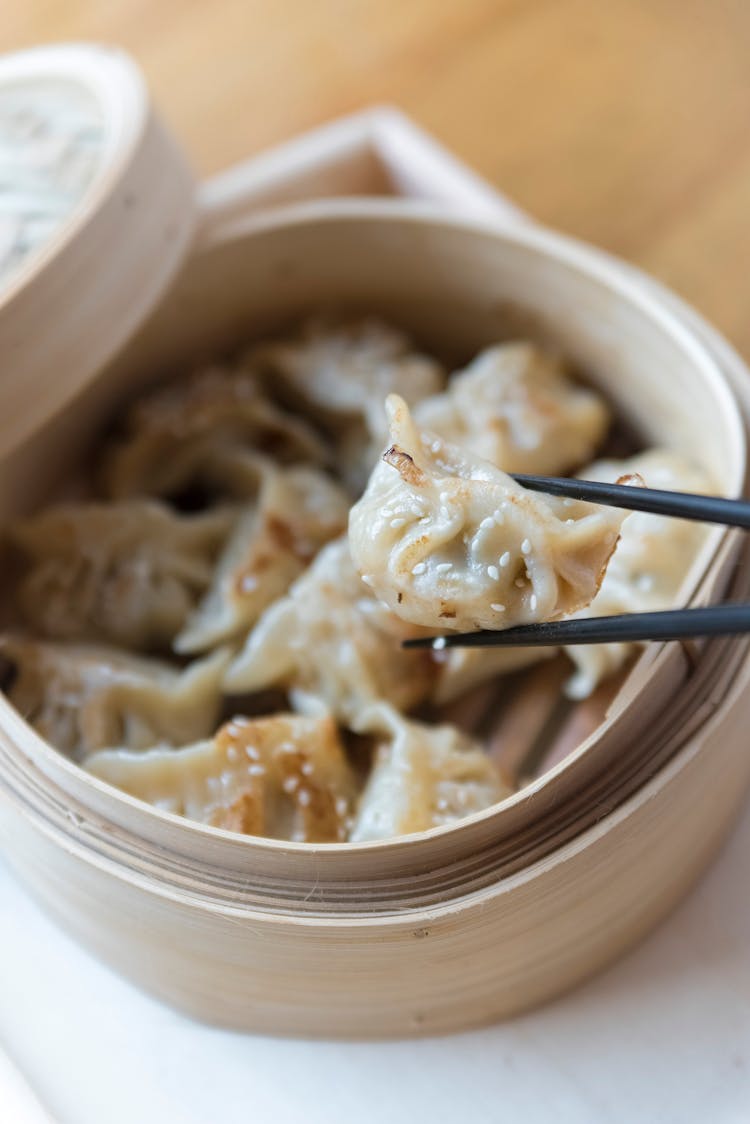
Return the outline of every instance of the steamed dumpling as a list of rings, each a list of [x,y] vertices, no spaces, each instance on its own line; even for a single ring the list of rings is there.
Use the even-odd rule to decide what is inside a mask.
[[[38,733],[58,749],[77,759],[102,747],[117,746],[141,749],[161,743],[183,745],[208,735],[214,729],[221,707],[220,683],[228,661],[227,653],[220,650],[182,670],[162,661],[129,655],[110,648],[59,644],[13,635],[0,638],[0,655],[10,663],[14,672],[6,693],[10,701]]]
[[[390,707],[382,706],[364,717],[365,725],[372,723],[379,732],[372,770],[361,798],[350,836],[351,842],[362,842],[413,833],[448,824],[497,803],[512,792],[479,744],[450,725],[429,725],[405,719]]]
[[[281,410],[271,402],[262,390],[256,373],[250,369],[212,366],[141,396],[132,406],[126,417],[124,437],[114,443],[104,461],[103,484],[106,494],[117,499],[135,495],[174,496],[203,481],[204,467],[218,450],[243,447],[272,458],[280,463],[323,463],[329,454],[321,440],[303,420]]]
[[[598,593],[590,605],[578,612],[575,616],[590,617],[663,610],[675,607],[683,583],[710,529],[702,523],[633,511],[623,525],[621,536]],[[711,481],[704,471],[675,452],[663,449],[652,449],[625,460],[596,462],[581,472],[582,478],[610,482],[625,474],[638,474],[650,488],[701,493],[711,492]],[[572,698],[585,698],[600,681],[617,670],[638,648],[639,644],[597,644],[565,648],[577,671],[565,688]]]
[[[435,360],[417,352],[406,333],[374,317],[344,320],[314,317],[303,323],[296,338],[261,345],[251,351],[252,361],[271,370],[281,384],[288,399],[297,407],[305,410],[324,426],[337,444],[345,478],[355,486],[363,486],[371,466],[384,443],[387,431],[383,402],[388,393],[396,390],[409,404],[440,391],[445,383],[445,371]]]
[[[317,469],[301,466],[278,468],[268,462],[255,459],[257,501],[247,506],[219,558],[209,590],[187,621],[175,642],[176,650],[183,653],[202,651],[224,641],[244,636],[267,606],[286,591],[290,584],[305,568],[323,544],[340,534],[346,527],[349,499],[341,488]]]
[[[480,353],[467,368],[452,377],[445,392],[421,401],[414,411],[416,424],[510,473],[552,474],[565,472],[582,464],[592,456],[603,439],[610,423],[610,412],[599,394],[572,381],[559,361],[533,343],[517,342],[493,346]]]
[[[82,763],[91,774],[156,807],[223,829],[258,836],[313,843],[339,842],[346,838],[358,790],[333,720],[326,716],[311,717],[282,713],[260,718],[234,717],[210,739],[181,749],[161,747],[139,752],[113,748],[90,755]]]
[[[391,394],[387,402],[392,442],[373,472],[366,491],[350,513],[349,536],[353,562],[376,595],[404,620],[427,627],[462,630],[503,628],[561,617],[588,604],[597,592],[625,515],[623,511],[529,493],[497,468],[448,443],[418,430],[403,399]]]
[[[146,649],[168,646],[210,584],[216,559],[234,521],[234,513],[220,509],[197,515],[179,515],[157,501],[133,500],[119,503],[72,503],[55,506],[12,525],[8,537],[23,554],[26,568],[17,590],[18,602],[25,618],[45,635],[53,638],[111,642]]]
[[[414,633],[377,600],[356,573],[351,560],[347,538],[342,538],[324,547],[307,571],[293,583],[287,595],[266,609],[225,677],[225,688],[231,692],[258,691],[275,685],[290,689],[292,693],[318,696],[340,721],[356,729],[360,712],[367,706],[384,698],[400,709],[410,709],[426,697],[431,687],[434,665],[429,653],[403,650],[399,644],[406,635]]]

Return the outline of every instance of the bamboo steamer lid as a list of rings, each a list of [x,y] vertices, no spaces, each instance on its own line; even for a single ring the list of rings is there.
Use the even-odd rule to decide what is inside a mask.
[[[35,49],[0,58],[0,353],[5,358],[0,383],[0,455],[16,446],[78,393],[148,315],[183,260],[193,230],[195,186],[185,160],[153,112],[141,74],[128,57],[118,50],[84,44]]]

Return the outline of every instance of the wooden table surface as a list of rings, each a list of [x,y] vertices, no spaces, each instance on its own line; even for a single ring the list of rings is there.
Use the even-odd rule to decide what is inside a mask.
[[[132,53],[145,71],[162,113],[182,140],[200,174],[209,173],[331,117],[378,101],[397,104],[538,218],[623,255],[666,280],[718,324],[750,359],[750,2],[743,0],[87,0],[8,0],[0,21],[0,51],[45,42],[84,39],[117,43]]]

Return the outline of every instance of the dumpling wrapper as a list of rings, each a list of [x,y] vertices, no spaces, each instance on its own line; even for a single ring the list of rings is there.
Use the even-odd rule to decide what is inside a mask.
[[[83,767],[102,780],[154,806],[212,826],[247,834],[308,843],[340,842],[346,839],[358,789],[333,720],[328,716],[310,717],[284,713],[260,718],[236,717],[222,727],[213,738],[179,750],[161,747],[137,753],[121,749],[106,750],[85,758]]]
[[[305,411],[327,430],[336,443],[344,477],[357,492],[361,490],[386,438],[387,428],[382,402],[391,391],[398,391],[410,404],[441,391],[447,376],[442,366],[433,359],[417,352],[407,334],[375,317],[336,319],[329,317],[312,317],[303,323],[296,337],[260,345],[249,352],[251,363],[271,371],[294,407]]]
[[[711,528],[698,522],[633,511],[624,523],[620,539],[598,592],[591,604],[573,615],[580,618],[664,610],[676,607],[681,588]],[[705,471],[676,452],[664,449],[652,449],[624,460],[601,460],[581,471],[581,478],[611,482],[626,474],[637,474],[651,488],[702,493],[710,492],[713,484]],[[565,650],[577,669],[566,686],[566,694],[577,699],[587,697],[601,681],[618,670],[641,645],[634,643],[570,645]]]
[[[531,342],[514,342],[493,346],[480,353],[468,367],[452,376],[445,392],[421,401],[413,412],[417,425],[510,473],[561,474],[589,460],[605,437],[612,415],[602,397],[595,391],[572,381],[559,360]]]
[[[73,503],[54,506],[10,526],[9,539],[22,553],[28,566],[17,588],[17,599],[26,620],[47,637],[113,643],[132,648],[148,649],[168,646],[211,583],[216,558],[235,521],[236,513],[223,508],[195,515],[180,515],[157,501],[137,499],[118,503]]]
[[[265,395],[255,370],[213,365],[138,397],[126,415],[124,436],[112,444],[105,456],[101,482],[106,496],[120,498],[141,495],[172,497],[202,480],[206,465],[216,453],[231,447],[245,448],[281,463],[325,463],[330,455],[324,443],[303,420],[280,409]]]
[[[258,691],[275,685],[320,698],[339,721],[356,730],[359,716],[364,708],[384,698],[400,709],[411,709],[429,694],[435,668],[430,653],[402,650],[400,641],[414,632],[375,598],[353,568],[346,536],[324,547],[307,571],[294,582],[288,593],[265,611],[225,675],[225,690],[232,692]]]
[[[409,834],[453,823],[468,815],[491,806],[511,794],[511,789],[502,778],[498,769],[478,744],[451,725],[428,725],[406,719],[390,707],[381,706],[364,715],[364,727],[372,725],[380,734],[375,752],[374,763],[359,804],[350,835],[350,842],[363,842]]]
[[[354,564],[376,595],[403,620],[429,628],[461,630],[498,629],[558,618],[582,608],[594,598],[617,541],[626,512],[571,500],[561,500],[526,491],[500,469],[416,427],[405,401],[392,394],[386,402],[392,442],[372,474],[365,493],[350,512],[349,539]]]
[[[195,653],[235,638],[243,638],[265,608],[285,593],[292,581],[305,569],[322,545],[341,534],[346,527],[349,500],[344,490],[318,470],[301,466],[280,469],[267,461],[256,461],[256,478],[259,491],[256,503],[246,507],[220,557],[208,592],[190,616],[175,642],[175,649],[181,653]]]
[[[221,709],[220,683],[229,658],[227,651],[219,650],[181,670],[163,661],[134,656],[105,647],[64,645],[11,634],[0,639],[0,653],[16,670],[6,695],[25,720],[54,747],[75,759],[104,747],[121,746],[139,750],[162,743],[185,745],[213,732]]]

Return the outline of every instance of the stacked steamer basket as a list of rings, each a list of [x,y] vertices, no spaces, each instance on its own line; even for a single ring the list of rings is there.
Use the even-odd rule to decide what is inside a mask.
[[[151,992],[200,1017],[241,1028],[291,1033],[377,1035],[447,1031],[506,1015],[559,992],[611,960],[669,911],[715,851],[740,804],[750,770],[740,731],[747,720],[748,645],[718,639],[700,646],[655,645],[645,650],[588,736],[560,760],[560,744],[549,746],[546,768],[512,798],[453,827],[373,844],[310,846],[235,835],[162,813],[96,781],[43,742],[5,701],[0,699],[0,830],[7,859],[48,910],[95,952]],[[93,49],[67,48],[8,60],[0,84],[77,82],[98,107],[110,137],[118,114],[128,119],[78,205],[44,251],[31,255],[0,304],[0,341],[7,350],[19,308],[37,345],[2,376],[2,515],[37,504],[124,397],[183,362],[273,329],[311,307],[326,305],[381,312],[445,354],[465,355],[516,331],[557,345],[608,397],[646,441],[673,446],[703,463],[729,496],[743,493],[749,402],[744,366],[717,337],[668,295],[605,256],[517,219],[509,205],[493,217],[490,193],[392,114],[369,117],[240,171],[202,195],[209,203],[188,254],[193,192],[181,161],[154,121],[137,74],[122,57]],[[741,537],[716,528],[690,573],[684,593],[694,603],[750,595]],[[455,184],[475,212],[400,198],[286,202],[300,194],[425,182]],[[105,316],[90,304],[98,285],[109,295]]]

